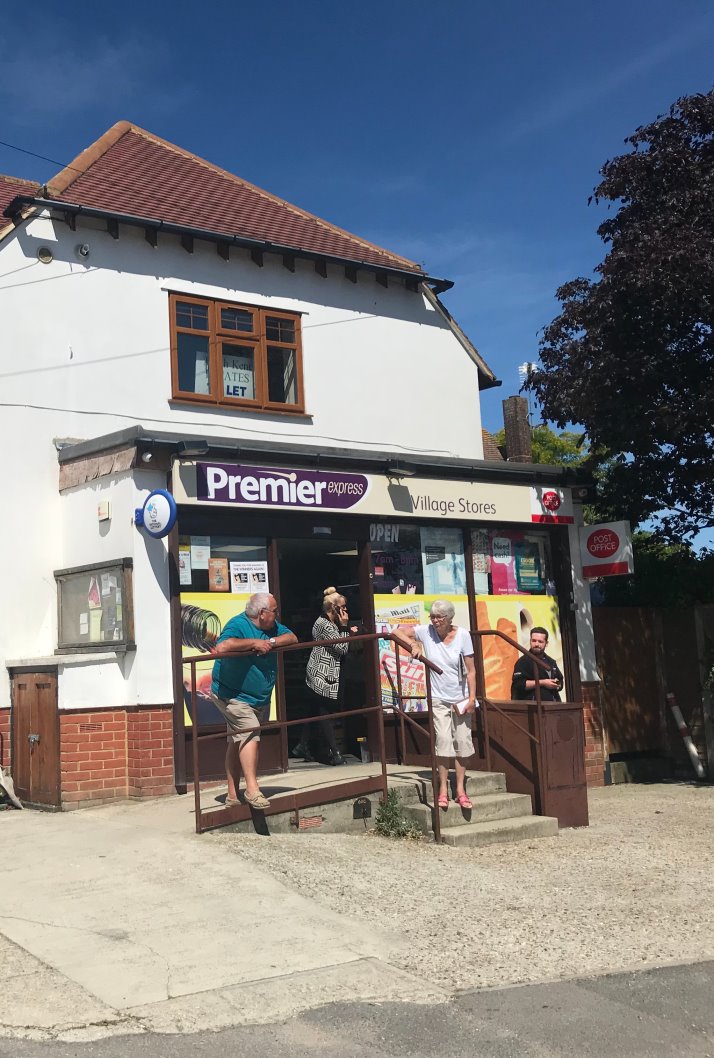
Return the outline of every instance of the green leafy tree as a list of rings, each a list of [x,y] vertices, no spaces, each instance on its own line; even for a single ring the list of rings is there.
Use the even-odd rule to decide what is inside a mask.
[[[696,554],[691,547],[684,543],[667,544],[649,532],[640,531],[633,534],[634,575],[602,578],[597,585],[601,604],[616,606],[634,606],[684,608],[711,601],[714,597],[714,552],[706,551]]]
[[[628,517],[635,524],[657,515],[659,530],[673,539],[685,538],[714,523],[714,91],[679,99],[666,115],[640,128],[625,141],[632,149],[604,164],[594,201],[613,204],[614,211],[597,229],[608,250],[593,279],[576,278],[556,291],[562,311],[544,330],[540,345],[540,365],[531,375],[526,386],[536,394],[545,418],[560,427],[582,423],[598,460],[603,516]]]
[[[588,460],[590,453],[585,434],[565,429],[558,433],[546,424],[539,424],[531,430],[532,454],[533,462],[538,464],[561,465],[575,467],[584,465]],[[494,441],[499,448],[505,447],[505,429],[494,434]]]

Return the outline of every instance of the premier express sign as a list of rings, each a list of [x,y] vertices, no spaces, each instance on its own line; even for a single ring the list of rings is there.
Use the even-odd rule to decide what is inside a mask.
[[[205,460],[177,460],[174,465],[173,492],[178,504],[199,504],[247,508],[359,514],[379,519],[412,518],[461,522],[530,523],[573,523],[573,509],[569,490],[541,486],[515,485],[477,481],[349,472],[216,462]]]
[[[366,476],[361,474],[335,473],[297,469],[283,470],[275,468],[207,463],[198,463],[196,467],[196,494],[199,501],[253,506],[346,511],[357,505],[369,492],[369,482]]]

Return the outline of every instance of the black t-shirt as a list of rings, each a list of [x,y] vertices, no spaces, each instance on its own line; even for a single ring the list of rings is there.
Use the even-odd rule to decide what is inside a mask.
[[[535,700],[535,688],[526,690],[525,684],[527,680],[558,679],[563,686],[563,676],[554,660],[546,654],[542,654],[541,659],[549,668],[548,672],[527,655],[521,655],[514,668],[512,680],[511,695],[513,700]],[[541,686],[541,701],[562,701],[557,691]]]

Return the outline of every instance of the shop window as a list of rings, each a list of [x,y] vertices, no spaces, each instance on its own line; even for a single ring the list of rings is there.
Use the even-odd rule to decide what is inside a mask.
[[[170,300],[172,374],[172,394],[174,399],[238,408],[292,412],[304,412],[300,315],[268,309],[172,294]]]
[[[555,595],[547,534],[520,530],[512,528],[472,529],[473,564],[476,595]]]
[[[111,563],[100,563],[55,571],[58,595],[58,653],[90,650],[129,650],[135,648],[133,622],[132,579],[132,560],[128,558]]]
[[[182,654],[184,658],[208,652],[215,643],[229,619],[243,611],[251,594],[272,591],[268,579],[267,546],[266,538],[251,538],[222,535],[179,534],[179,577],[181,593],[181,607],[180,611]],[[210,725],[224,722],[210,699],[213,660],[199,663],[196,668],[197,686],[196,703],[200,725]],[[183,676],[186,726],[190,726],[191,671],[189,665],[184,665]]]

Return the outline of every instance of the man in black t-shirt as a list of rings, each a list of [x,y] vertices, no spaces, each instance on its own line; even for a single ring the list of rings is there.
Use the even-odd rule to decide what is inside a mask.
[[[549,637],[546,629],[542,627],[533,627],[530,633],[530,652],[548,666],[547,670],[527,655],[521,654],[514,668],[512,680],[511,693],[512,700],[536,700],[535,688],[536,680],[540,685],[540,693],[542,702],[561,701],[559,691],[563,688],[563,676],[554,660],[545,653]]]

